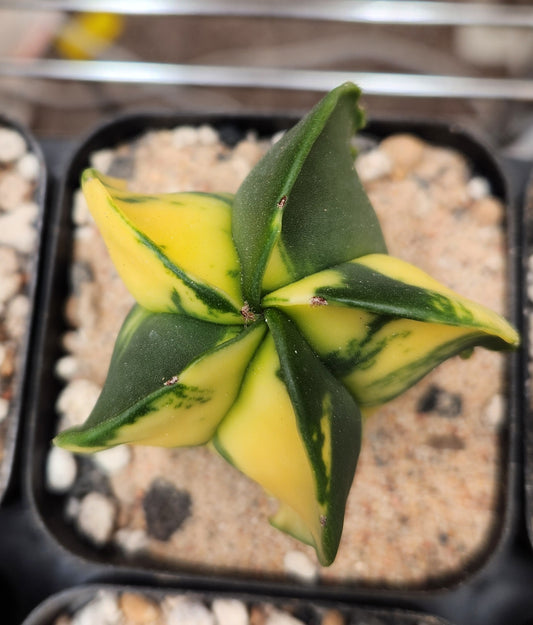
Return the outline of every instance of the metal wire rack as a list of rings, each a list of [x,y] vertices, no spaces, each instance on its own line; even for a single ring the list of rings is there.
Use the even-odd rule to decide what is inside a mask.
[[[380,72],[360,72],[198,64],[154,63],[139,61],[40,59],[31,60],[0,58],[0,76],[6,76],[73,81],[171,85],[245,87],[302,90],[323,92],[345,80],[355,80],[368,95],[406,97],[455,98],[526,102],[533,100],[533,79],[518,77],[496,77]],[[483,26],[495,28],[495,38],[501,28],[533,29],[533,7],[520,5],[464,3],[414,0],[399,2],[394,0],[354,1],[338,0],[325,3],[315,1],[279,2],[231,0],[226,1],[206,0],[130,0],[20,0],[16,2],[4,0],[0,2],[0,17],[2,9],[99,12],[103,11],[127,15],[244,17],[333,21],[349,23],[430,26]]]

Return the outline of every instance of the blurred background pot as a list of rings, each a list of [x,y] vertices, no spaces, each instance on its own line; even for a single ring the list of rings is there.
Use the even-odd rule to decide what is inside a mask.
[[[11,488],[18,484],[18,473],[15,468],[21,423],[26,417],[28,390],[26,382],[33,318],[37,312],[35,308],[37,277],[41,254],[44,203],[47,182],[46,167],[40,146],[29,132],[20,124],[0,115],[0,501],[7,496]]]
[[[259,625],[354,625],[368,623],[375,625],[447,625],[445,620],[411,611],[340,606],[329,603],[277,599],[241,594],[220,595],[212,592],[206,593],[181,592],[160,588],[150,588],[135,586],[92,584],[71,589],[50,597],[28,616],[22,625],[69,625],[75,622],[97,624],[110,617],[127,622],[140,623],[158,622],[162,625],[177,625],[181,623],[215,623],[219,625],[245,625],[250,622]]]

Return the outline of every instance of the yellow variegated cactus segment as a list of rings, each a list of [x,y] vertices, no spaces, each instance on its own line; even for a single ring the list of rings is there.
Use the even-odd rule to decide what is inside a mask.
[[[242,321],[240,311],[243,305],[240,283],[240,266],[231,233],[231,196],[196,193],[178,193],[155,195],[142,195],[129,192],[122,181],[107,177],[93,170],[87,170],[82,177],[82,185],[87,202],[109,250],[110,255],[123,281],[138,302],[153,312],[176,311],[219,323],[238,323]]]
[[[449,323],[455,316],[457,325],[467,325],[481,329],[486,333],[495,335],[512,347],[516,347],[520,342],[520,338],[517,332],[504,318],[488,308],[472,300],[457,293],[439,282],[417,267],[407,262],[389,255],[379,254],[371,254],[352,261],[365,266],[393,280],[443,296],[452,307],[454,311],[444,310],[440,305],[441,298],[434,298],[432,304],[435,309],[449,316]],[[428,319],[433,318],[428,311]]]
[[[237,397],[245,371],[266,331],[264,323],[248,327],[211,324],[182,316],[149,312],[137,305],[125,321],[114,350],[110,371],[106,383],[89,419],[85,424],[60,433],[55,442],[72,451],[89,452],[124,443],[169,447],[201,445],[207,443]],[[138,373],[148,367],[150,373],[141,378]]]
[[[290,314],[293,307],[303,306],[313,310],[322,309],[322,315],[328,315],[323,309],[327,306],[357,308],[372,313],[406,317],[421,321],[474,328],[498,338],[512,348],[519,344],[519,336],[515,329],[500,315],[443,285],[418,268],[400,259],[385,254],[371,254],[309,276],[266,295],[262,301],[263,306],[281,308]],[[358,315],[363,320],[366,316],[358,310]],[[313,319],[310,325],[321,325]],[[333,328],[333,332],[346,330]],[[313,312],[312,317],[320,315]]]
[[[279,501],[277,511],[269,520],[272,526],[283,532],[288,534],[301,542],[314,547],[315,545],[315,539],[302,518],[292,507],[284,502]]]
[[[247,372],[240,395],[216,433],[214,443],[219,452],[235,466],[261,485],[265,490],[285,504],[282,508],[277,523],[284,524],[283,530],[315,544],[320,550],[320,518],[325,511],[317,501],[313,471],[297,426],[294,409],[286,388],[279,375],[280,363],[272,337],[268,335]]]
[[[315,307],[311,307],[307,303],[283,306],[282,310],[292,319],[296,322],[302,333],[318,354],[322,358],[330,354],[336,354],[340,359],[348,357],[352,346],[361,344],[365,341],[372,323],[376,319],[376,315],[364,310],[331,305]],[[327,333],[323,329],[327,327]]]
[[[279,233],[281,229],[282,213],[280,209],[279,214],[275,215],[276,221],[272,229],[275,234],[275,241],[272,246],[265,268],[262,284],[262,291],[267,292],[277,288],[281,284],[287,284],[291,278],[289,269],[290,265],[290,261],[284,252],[283,245],[279,237]]]
[[[368,332],[368,338],[359,355],[359,366],[354,366],[350,372],[341,378],[361,406],[372,406],[384,403],[401,394],[439,364],[450,357],[465,351],[482,341],[483,333],[469,328],[422,322],[404,319],[390,321],[375,332]]]
[[[105,385],[87,421],[83,424],[60,433],[55,442],[72,451],[89,452],[123,443],[155,445],[169,447],[207,443],[239,393],[242,378],[252,357],[266,332],[266,326],[260,323],[249,326],[216,324],[195,319],[185,315],[151,312],[136,304],[124,322],[117,339]]]
[[[400,394],[443,360],[477,345],[499,349],[515,347],[519,341],[518,333],[503,318],[485,307],[454,292],[409,263],[387,255],[372,254],[312,275],[269,294],[263,300],[263,305],[282,309],[292,318],[323,361],[348,388],[361,407],[381,404]]]
[[[167,388],[151,401],[147,413],[148,418],[138,420],[130,425],[126,425],[118,430],[112,444],[127,443],[131,444],[167,447],[198,446],[208,442],[238,395],[243,375],[266,330],[264,325],[259,325],[226,342],[199,358],[190,365],[177,377],[175,382],[167,380]]]
[[[269,331],[247,371],[239,396],[215,434],[214,443],[222,455],[281,502],[278,512],[271,520],[272,524],[314,547],[321,563],[326,566],[334,560],[342,531],[346,499],[352,482],[361,440],[361,417],[357,406],[349,392],[324,366],[289,318],[279,311],[270,310],[264,313]]]

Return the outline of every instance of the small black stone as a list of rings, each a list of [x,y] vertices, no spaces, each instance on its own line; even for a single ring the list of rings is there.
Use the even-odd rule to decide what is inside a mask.
[[[72,266],[70,277],[70,283],[72,291],[78,296],[81,292],[82,284],[94,281],[94,273],[89,263],[82,261],[76,261]]]
[[[77,477],[69,494],[80,499],[92,492],[97,492],[108,497],[113,497],[113,491],[108,476],[102,472],[90,457],[85,457],[80,455],[76,459],[78,467]]]
[[[388,459],[377,453],[374,453],[374,461],[377,467],[378,466],[387,466],[389,463]]]
[[[244,139],[244,134],[243,130],[232,124],[222,124],[217,128],[220,140],[226,145],[230,147],[236,146],[240,141]]]
[[[447,533],[445,532],[440,532],[438,535],[438,539],[440,544],[445,545],[448,543],[449,537]]]
[[[449,392],[435,385],[431,385],[428,389],[426,393],[421,397],[416,410],[422,413],[436,412],[441,417],[453,418],[461,415],[462,411],[462,399],[460,395]]]
[[[159,478],[153,481],[143,500],[143,505],[147,526],[147,533],[158,540],[165,541],[178,529],[191,514],[191,497],[187,491],[177,489],[173,484],[165,480]]]
[[[467,448],[462,438],[454,434],[444,435],[435,435],[429,436],[426,440],[426,444],[432,447],[437,450],[458,451]]]
[[[299,604],[289,604],[281,606],[282,610],[291,617],[299,622],[304,623],[307,625],[320,625],[322,621],[320,614],[314,606],[303,603]],[[268,619],[266,619],[267,623]]]
[[[107,174],[108,176],[126,179],[131,178],[134,172],[134,161],[133,157],[129,156],[116,156],[111,163]]]

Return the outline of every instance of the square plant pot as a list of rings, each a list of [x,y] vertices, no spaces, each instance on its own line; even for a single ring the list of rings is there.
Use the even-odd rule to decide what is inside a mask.
[[[90,584],[73,588],[51,596],[30,613],[21,625],[69,625],[74,622],[101,623],[106,618],[113,618],[118,622],[147,623],[216,623],[220,625],[244,625],[248,623],[263,625],[360,625],[366,624],[377,625],[450,625],[448,621],[413,611],[388,608],[357,607],[321,602],[273,598],[243,594],[227,594],[187,592],[168,589],[121,585]]]
[[[39,263],[42,222],[47,182],[46,167],[40,147],[28,130],[18,123],[0,115],[0,502],[4,500],[17,482],[15,467],[19,437],[26,406],[26,372],[28,365],[31,333]]]
[[[54,540],[84,561],[123,573],[164,574],[182,581],[251,588],[288,589],[324,597],[353,596],[354,590],[370,588],[381,596],[402,597],[449,588],[485,571],[506,551],[517,521],[515,501],[517,475],[509,459],[515,456],[522,384],[519,356],[477,351],[471,359],[446,362],[403,396],[378,411],[365,425],[363,449],[348,505],[344,534],[336,562],[328,569],[318,568],[312,551],[268,526],[267,517],[274,512],[272,499],[206,448],[163,450],[151,448],[119,449],[91,458],[71,458],[73,484],[50,484],[50,442],[64,418],[86,416],[101,384],[120,323],[132,302],[107,262],[106,253],[79,199],[80,172],[91,164],[118,178],[146,177],[134,187],[149,193],[188,189],[233,191],[274,135],[295,123],[293,117],[150,115],[124,116],[99,128],[78,147],[63,178],[60,201],[52,207],[35,346],[35,393],[32,398],[27,477],[32,509]],[[486,147],[466,133],[441,123],[372,120],[360,136],[358,170],[382,224],[391,253],[416,264],[447,285],[507,315],[518,329],[522,327],[519,277],[521,216],[509,193],[505,175]],[[103,510],[103,529],[86,528],[87,510]],[[209,176],[190,180],[201,163],[208,168]],[[89,319],[91,329],[78,325]]]
[[[526,514],[526,521],[529,539],[533,545],[533,401],[532,382],[533,361],[532,324],[533,314],[533,175],[530,169],[524,185],[524,218],[526,226],[524,230],[524,267],[525,283],[524,306],[526,313],[524,335],[527,347],[524,351],[524,369],[526,373],[526,382],[524,391],[525,411],[525,452],[524,457]]]

